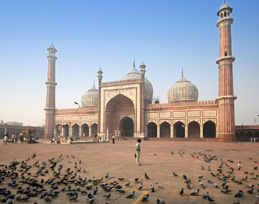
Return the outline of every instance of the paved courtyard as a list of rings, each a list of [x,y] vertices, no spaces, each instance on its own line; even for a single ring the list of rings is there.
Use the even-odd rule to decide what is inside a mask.
[[[48,167],[52,166],[48,160],[54,157],[53,161],[61,160],[54,168],[57,173],[60,164],[64,165],[60,172],[60,178],[57,178],[52,182],[55,183],[63,177],[69,167],[73,173],[67,177],[69,182],[76,171],[77,175],[73,180],[79,180],[79,174],[82,179],[87,178],[86,184],[80,187],[80,189],[92,194],[97,185],[98,192],[94,196],[94,203],[132,204],[141,203],[144,195],[149,194],[149,198],[145,203],[156,204],[158,199],[162,200],[166,203],[211,203],[206,199],[201,198],[205,193],[209,192],[210,197],[215,200],[213,203],[232,203],[235,201],[242,201],[239,203],[256,203],[257,190],[259,187],[259,178],[255,178],[259,173],[254,167],[259,166],[259,151],[259,143],[222,143],[166,141],[142,141],[141,146],[142,149],[140,158],[141,166],[137,166],[134,157],[136,141],[116,141],[116,145],[110,142],[102,143],[94,143],[67,145],[47,144],[6,144],[0,143],[0,164],[10,165],[10,161],[15,160],[21,162],[36,153],[36,156],[25,163],[32,166],[23,176],[39,180],[44,179],[44,182],[53,177],[53,171]],[[66,195],[69,191],[60,192],[56,198],[50,197],[52,201],[48,203],[69,203],[70,196]],[[10,177],[6,177],[0,186],[0,188],[8,188],[14,195],[18,189],[6,185],[11,181]],[[70,201],[77,203],[89,203],[88,195],[78,191],[78,196],[77,201]],[[225,178],[231,192],[226,194],[222,193],[223,175],[227,176],[229,171],[230,178]],[[46,168],[50,172],[36,177],[36,173],[42,165],[43,161],[47,161]],[[39,199],[42,192],[36,197],[32,197],[25,203],[47,203],[44,199]],[[62,183],[58,185],[58,192],[65,186],[67,190],[69,185],[75,189],[80,184],[75,184],[71,182],[66,185]],[[126,192],[124,193],[117,192],[114,186],[110,182],[117,181]],[[100,185],[106,183],[114,187],[110,192],[106,192]],[[183,178],[184,173],[191,181],[190,183],[191,189],[187,189],[185,181]],[[255,185],[253,194],[247,194],[249,184]],[[234,196],[241,189],[245,194],[240,198]],[[217,171],[221,163],[221,157],[223,161],[222,174]],[[20,177],[16,181],[21,180],[20,165],[17,165],[17,171]],[[199,176],[204,176],[200,179],[204,184],[206,188],[202,188],[199,183]],[[93,179],[101,180],[99,179],[104,178],[96,185],[92,184]],[[199,188],[199,194],[196,196],[189,195]],[[49,191],[51,184],[45,183],[43,187]],[[135,190],[135,194],[133,198],[125,198]],[[212,159],[210,162],[205,162],[205,155]],[[155,192],[150,191],[151,183],[155,188]],[[39,159],[39,167],[32,165]],[[241,169],[238,171],[238,163],[241,159]],[[89,185],[94,185],[89,191],[85,188]],[[183,196],[179,195],[181,188],[184,188]],[[103,195],[111,193],[109,200]],[[219,177],[213,177],[211,173],[215,174],[219,173]],[[138,190],[141,181],[143,184],[143,188]],[[125,186],[126,182],[130,180],[130,186]],[[23,203],[14,199],[12,203]],[[146,172],[150,179],[146,179],[144,175]],[[157,186],[157,182],[163,187],[162,189]],[[207,181],[207,179],[213,180],[212,184]],[[214,187],[214,183],[218,184],[219,188]],[[23,184],[23,189],[30,185]],[[135,182],[135,178],[139,178],[139,182]],[[23,194],[16,194],[22,197],[26,196]],[[109,173],[109,177],[105,178],[106,173]],[[173,176],[174,172],[180,176]],[[235,168],[232,174],[231,167]],[[247,181],[241,179],[247,177]],[[125,178],[121,181],[117,178]],[[210,165],[211,171],[207,170]],[[243,173],[246,171],[250,172],[247,174]],[[174,154],[170,154],[173,149]],[[5,197],[0,194],[0,198]],[[74,167],[77,162],[77,168]],[[204,170],[201,169],[203,164]],[[242,184],[238,184],[242,180]]]

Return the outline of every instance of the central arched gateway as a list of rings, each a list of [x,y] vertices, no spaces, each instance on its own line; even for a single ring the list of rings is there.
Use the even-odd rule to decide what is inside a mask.
[[[106,110],[106,129],[107,127],[110,135],[110,136],[119,133],[119,136],[133,136],[136,132],[134,123],[135,119],[135,114],[134,105],[131,99],[121,94],[119,94],[113,98],[107,103]]]
[[[121,134],[121,136],[126,137],[133,137],[134,133],[134,127],[133,120],[131,118],[127,117],[126,117],[122,119],[121,122],[120,128]]]

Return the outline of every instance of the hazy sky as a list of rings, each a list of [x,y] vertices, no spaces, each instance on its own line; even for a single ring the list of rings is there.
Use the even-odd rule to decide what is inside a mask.
[[[92,87],[94,79],[97,85],[97,72],[100,66],[103,71],[103,82],[119,80],[131,70],[134,57],[138,68],[143,59],[146,66],[146,76],[153,85],[154,97],[159,97],[162,103],[167,103],[167,93],[170,88],[181,76],[181,69],[184,68],[184,76],[194,84],[199,89],[199,101],[208,100],[215,100],[218,95],[218,67],[216,63],[219,51],[219,32],[216,26],[218,19],[217,13],[224,0],[100,0],[79,0],[75,1],[55,0],[36,1],[32,0],[0,0],[0,24],[1,28],[0,53],[1,84],[0,117],[4,122],[15,121],[22,122],[26,125],[43,125],[45,118],[44,108],[46,104],[47,54],[47,48],[53,43],[57,50],[56,77],[56,105],[57,109],[76,108],[74,101],[81,102],[82,95]],[[237,97],[235,104],[236,125],[245,124],[255,124],[255,118],[259,121],[259,93],[258,89],[259,85],[259,0],[238,1],[234,0],[225,1],[233,8],[232,16],[234,20],[232,32],[233,55],[236,59],[233,66],[234,80],[234,92]]]

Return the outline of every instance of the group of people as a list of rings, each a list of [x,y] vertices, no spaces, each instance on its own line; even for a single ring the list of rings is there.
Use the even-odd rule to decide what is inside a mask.
[[[96,139],[96,141],[99,142],[103,142],[104,140],[104,136],[98,136],[97,134]]]
[[[250,140],[252,143],[253,141],[256,142],[257,140],[257,138],[255,137],[251,137]]]
[[[9,136],[8,133],[4,135],[3,140],[6,145],[8,141],[13,143],[17,143],[18,142],[18,138],[16,133],[14,134],[15,133],[12,134],[10,139],[12,140],[9,140]]]

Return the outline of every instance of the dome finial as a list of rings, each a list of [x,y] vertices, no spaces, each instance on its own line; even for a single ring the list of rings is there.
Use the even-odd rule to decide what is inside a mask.
[[[182,77],[184,77],[183,71],[183,67],[182,70]]]
[[[135,58],[134,56],[133,66],[135,69]]]
[[[93,88],[95,88],[95,81],[93,79]]]

